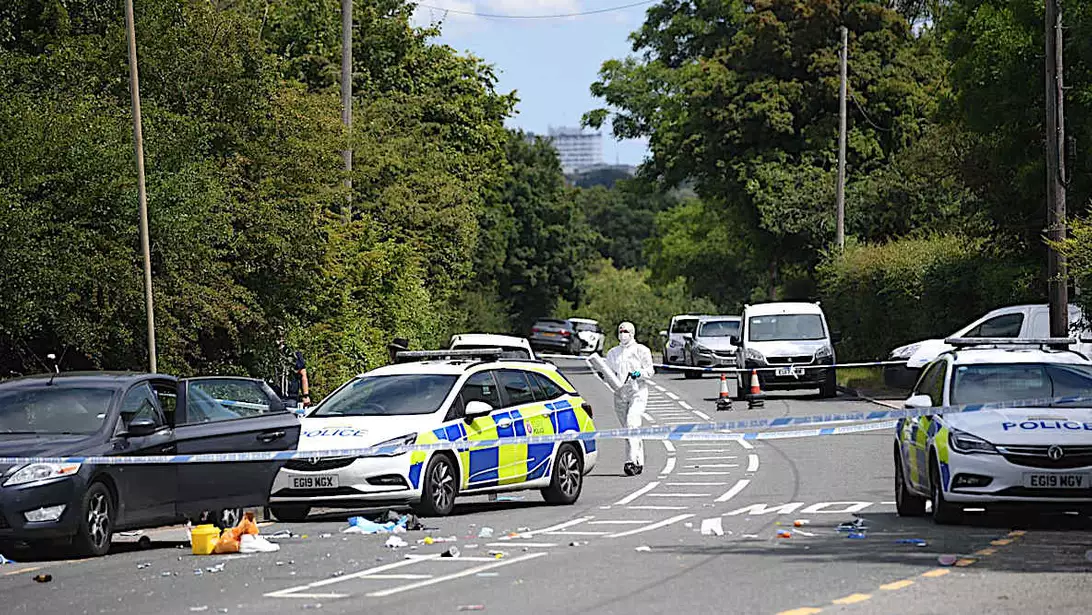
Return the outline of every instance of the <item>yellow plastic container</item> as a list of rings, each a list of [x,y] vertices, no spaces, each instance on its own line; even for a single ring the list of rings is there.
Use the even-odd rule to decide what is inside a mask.
[[[220,534],[220,530],[214,525],[208,524],[194,527],[191,531],[191,546],[193,555],[208,555],[212,553],[218,541]]]

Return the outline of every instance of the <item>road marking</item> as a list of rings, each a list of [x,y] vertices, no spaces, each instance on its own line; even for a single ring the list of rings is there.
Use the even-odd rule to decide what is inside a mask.
[[[1025,535],[1027,531],[1019,530],[1015,530],[1008,533],[1008,536],[1013,537],[1021,537]]]
[[[704,493],[655,493],[653,494],[648,494],[648,497],[681,497],[685,498],[690,497],[708,497],[712,494]]]
[[[676,457],[672,456],[667,459],[665,466],[660,475],[664,475],[668,474],[674,470],[676,462]]]
[[[561,531],[556,531],[546,532],[543,534],[552,535],[563,535],[586,536],[599,536],[607,534],[609,532],[587,531],[578,531],[565,530]]]
[[[37,567],[32,567],[9,571],[5,572],[0,575],[4,577],[16,575],[17,574],[33,572],[41,570],[45,566],[35,566]]]
[[[368,576],[411,565],[420,561],[420,559],[408,559],[374,567],[347,575],[326,579],[265,594],[265,597],[280,598],[287,598],[313,596],[313,594],[302,594],[301,592],[352,579]],[[439,559],[439,554],[424,557],[427,559]]]
[[[475,562],[488,562],[495,561],[495,557],[465,557],[461,556],[457,562],[455,558],[440,558],[435,554],[422,555],[414,554],[408,554],[405,556],[407,561],[421,562],[434,560],[439,563],[444,563]]]
[[[660,484],[659,481],[653,481],[615,503],[615,505],[621,505],[628,504],[648,492],[656,488]]]
[[[560,543],[551,543],[529,542],[520,541],[518,544],[522,547],[543,548],[556,547]],[[511,547],[513,543],[497,542],[492,543],[487,543],[486,546],[495,547]]]
[[[556,525],[541,529],[527,532],[521,532],[518,536],[522,538],[528,537],[543,533],[556,531],[577,525],[595,518],[592,516],[586,516],[580,518],[561,523]],[[502,540],[511,540],[511,538],[507,536],[499,538]]]
[[[671,453],[675,453],[676,449],[674,445],[670,442],[666,440],[661,440],[667,452]]]
[[[729,460],[736,459],[736,456],[707,456],[705,457],[691,457],[686,460],[691,461],[704,461],[725,460]]]
[[[359,579],[374,580],[417,580],[433,578],[434,575],[424,574],[377,574],[358,577]]]
[[[732,452],[732,449],[726,448],[720,448],[716,449],[688,449],[688,452],[693,453],[723,453]],[[683,446],[694,446],[693,444],[689,444],[683,443]],[[735,456],[730,458],[736,458]]]
[[[674,393],[666,390],[665,394],[670,398],[677,401],[679,400],[679,396]]]
[[[749,450],[753,450],[754,446],[749,442],[740,438],[739,440],[733,440],[745,449]]]
[[[693,410],[693,407],[685,401],[678,401],[679,405],[683,407],[684,409],[689,410]]]
[[[703,419],[707,421],[710,420],[710,416],[700,411],[694,410],[693,413]]]
[[[1011,544],[1014,541],[1011,539],[1006,539],[999,539],[991,541],[991,546],[1003,546]]]
[[[665,388],[658,384],[654,383],[653,384],[653,385],[655,388],[661,392],[665,392]]]
[[[977,560],[970,558],[962,558],[955,562],[954,566],[959,567],[966,567],[974,564]]]
[[[639,525],[651,523],[653,522],[650,520],[602,520],[596,521],[589,522],[589,525]]]
[[[779,612],[777,615],[813,615],[821,612],[821,609],[812,607],[804,607],[800,608]]]
[[[857,603],[865,601],[871,598],[870,594],[855,593],[845,597],[831,601],[833,604],[844,605]]]
[[[973,553],[976,555],[983,556],[987,556],[995,554],[998,550],[991,548],[985,548]]]
[[[880,589],[886,591],[893,591],[907,587],[914,584],[914,581],[907,579],[886,584],[880,586]]]
[[[667,486],[722,486],[728,484],[725,482],[669,482],[664,484]]]
[[[647,413],[642,413],[642,418],[650,423],[654,423],[655,421],[652,416],[651,416]]]
[[[627,531],[609,535],[608,538],[619,538],[657,529],[670,525],[694,516],[694,514],[682,514],[653,524]]]
[[[734,468],[739,467],[739,464],[701,464],[697,465],[686,466],[689,468],[696,469],[711,468],[719,469],[730,468]]]
[[[678,476],[723,476],[730,475],[732,472],[710,472],[699,471],[695,472],[681,472],[676,475]]]
[[[684,506],[668,506],[646,505],[636,505],[627,507],[630,509],[637,510],[686,510],[690,507]]]
[[[715,500],[715,502],[719,503],[728,501],[740,493],[745,488],[749,485],[750,481],[746,479],[740,479],[735,485],[722,495]]]
[[[843,502],[822,502],[811,505],[801,511],[800,514],[850,514],[859,512],[870,506],[872,502],[854,502],[847,501]],[[841,505],[843,508],[836,510],[823,510],[830,507]]]
[[[481,572],[548,555],[543,552],[537,552],[507,560],[501,560],[488,564],[471,568],[452,574],[384,590],[368,593],[367,597],[383,597],[406,591],[417,589],[447,581],[474,575]]]
[[[333,599],[349,597],[349,594],[325,593],[294,593],[292,594],[288,594],[269,597],[288,598],[317,599]]]
[[[947,569],[935,569],[924,573],[923,572],[921,576],[929,578],[935,578],[947,575],[950,571]]]

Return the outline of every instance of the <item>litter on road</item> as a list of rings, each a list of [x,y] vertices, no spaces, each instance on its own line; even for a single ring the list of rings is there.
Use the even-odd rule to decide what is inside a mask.
[[[787,530],[782,530],[777,532],[777,536],[778,538],[787,539],[792,537],[792,532]]]
[[[11,560],[0,554],[0,565],[9,564],[16,564],[17,562],[13,560]]]
[[[460,556],[460,552],[456,547],[452,546],[442,553],[440,557],[457,558]]]
[[[794,528],[795,527],[802,527],[811,523],[810,522],[809,520],[798,519],[793,521]]]
[[[838,525],[836,530],[843,532],[849,532],[862,531],[867,529],[867,524],[863,519],[859,518],[851,522],[845,522]]]
[[[862,532],[851,532],[847,534],[847,539],[866,539],[867,535]]]
[[[720,517],[714,517],[716,518],[703,519],[701,526],[701,535],[711,535],[722,536],[724,535],[724,531],[722,527],[722,521]]]
[[[52,581],[52,576],[49,574],[40,574],[33,577],[34,581],[41,583],[48,583]]]
[[[398,536],[393,535],[388,538],[385,544],[386,547],[391,548],[398,548],[405,547],[409,544],[407,542]]]
[[[643,545],[636,548],[635,551],[642,552],[649,552],[652,550],[650,546],[644,545]]]
[[[953,555],[942,555],[938,557],[938,563],[943,566],[950,566],[954,565],[958,558],[957,556]]]
[[[923,547],[927,546],[927,542],[923,539],[915,538],[909,538],[907,539],[899,539],[894,542],[897,544],[910,544],[919,547]]]
[[[489,538],[493,537],[494,533],[493,528],[489,527],[482,527],[479,532],[477,536],[479,538]]]

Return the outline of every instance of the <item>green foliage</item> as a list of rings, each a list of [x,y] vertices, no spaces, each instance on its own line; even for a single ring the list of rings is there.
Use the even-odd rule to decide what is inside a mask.
[[[653,185],[639,179],[619,180],[610,188],[598,186],[575,191],[577,205],[593,229],[600,234],[599,254],[615,263],[619,268],[644,268],[648,263],[644,245],[655,233],[656,215],[674,205],[678,200],[660,191]]]
[[[819,268],[820,290],[823,307],[833,329],[842,331],[843,339],[839,347],[839,357],[842,361],[884,359],[893,348],[910,342],[948,335],[974,318],[1000,306],[1035,301],[1043,291],[1037,267],[1013,258],[984,240],[951,235],[936,235],[932,237],[900,239],[879,246],[848,242],[844,254],[829,253]]]
[[[1081,289],[1080,293],[1070,297],[1071,302],[1079,306],[1086,319],[1092,319],[1092,286],[1092,220],[1086,218],[1070,220],[1069,237],[1059,245],[1055,246],[1066,256],[1070,275],[1077,288]]]

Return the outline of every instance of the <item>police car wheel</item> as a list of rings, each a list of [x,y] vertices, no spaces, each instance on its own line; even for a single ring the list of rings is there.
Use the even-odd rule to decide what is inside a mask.
[[[545,501],[550,504],[567,505],[575,503],[579,497],[582,490],[583,473],[583,458],[572,443],[564,443],[558,449],[555,458],[550,486],[542,490],[542,494]]]
[[[270,506],[270,513],[278,520],[284,522],[302,522],[306,520],[312,507],[305,505],[286,505],[274,505]]]
[[[897,512],[899,516],[908,517],[919,517],[925,515],[926,498],[917,495],[909,491],[906,485],[902,467],[901,457],[897,448],[895,451],[895,499]]]
[[[442,454],[435,454],[432,458],[425,471],[421,502],[414,507],[415,512],[420,516],[427,517],[446,516],[452,512],[458,487],[455,468],[450,458]]]
[[[941,481],[939,471],[935,462],[930,462],[932,516],[935,523],[941,525],[949,525],[958,523],[962,517],[962,508],[949,503],[944,499],[941,485]]]

